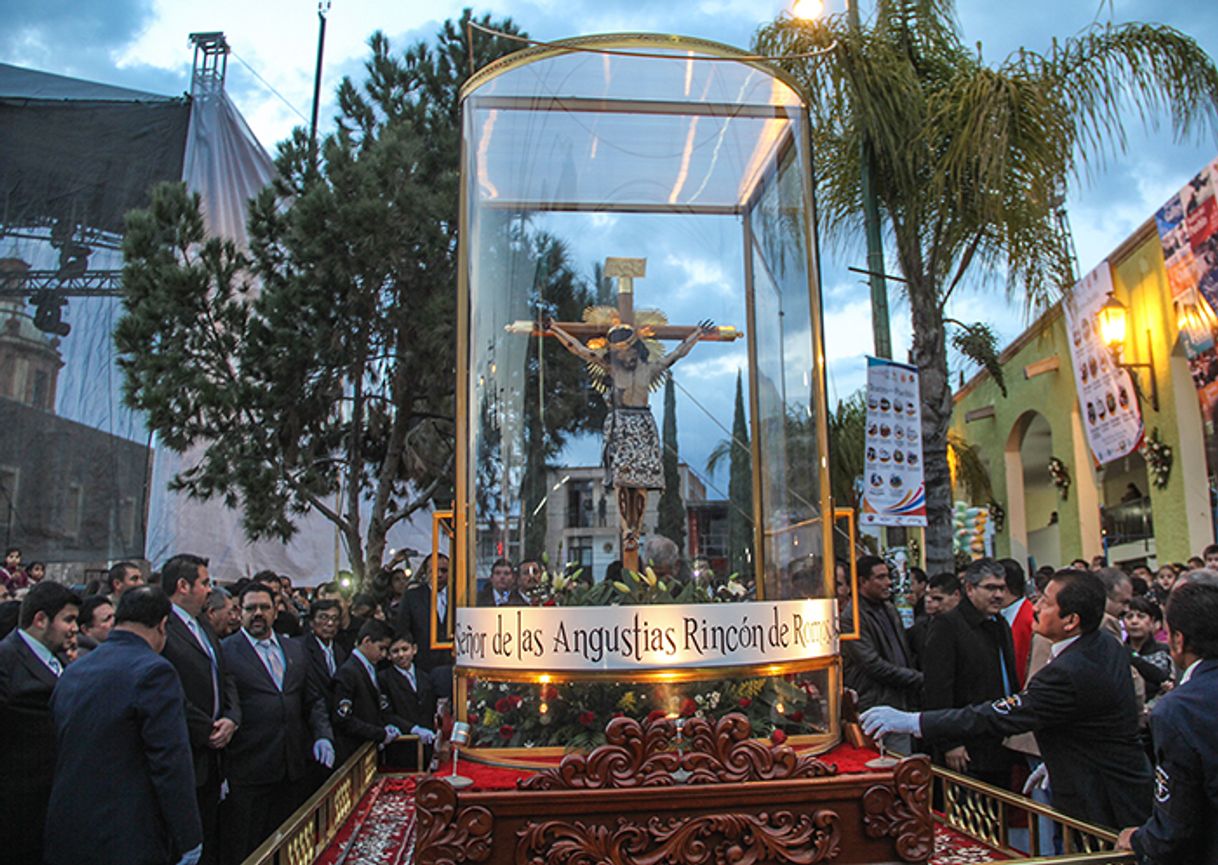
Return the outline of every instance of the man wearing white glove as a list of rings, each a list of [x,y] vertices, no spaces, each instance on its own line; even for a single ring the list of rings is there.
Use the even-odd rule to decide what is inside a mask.
[[[309,661],[300,643],[282,638],[271,629],[275,618],[275,597],[268,587],[254,582],[243,589],[239,603],[243,628],[223,641],[222,647],[227,666],[236,681],[242,720],[228,747],[229,810],[224,822],[225,861],[240,862],[296,809],[307,794],[307,773],[310,761],[332,767],[336,759],[326,700],[309,675]]]
[[[1151,811],[1151,769],[1139,741],[1137,705],[1128,671],[1128,652],[1110,635],[1098,630],[1107,600],[1104,586],[1093,573],[1067,570],[1054,574],[1036,606],[1036,631],[1052,643],[1053,659],[1032,678],[1023,692],[998,700],[962,708],[910,713],[879,705],[860,716],[864,730],[873,737],[912,734],[932,742],[948,738],[1033,732],[1052,781],[1052,805],[1069,816],[1107,827],[1140,825]]]
[[[436,710],[436,700],[428,676],[420,674],[413,662],[417,652],[417,645],[412,634],[397,634],[390,644],[389,655],[392,667],[378,672],[380,687],[389,702],[389,718],[398,727],[418,737],[424,745],[424,766],[413,767],[418,752],[414,749],[395,749],[386,754],[389,764],[422,769],[430,762],[431,746],[436,738],[433,729]]]

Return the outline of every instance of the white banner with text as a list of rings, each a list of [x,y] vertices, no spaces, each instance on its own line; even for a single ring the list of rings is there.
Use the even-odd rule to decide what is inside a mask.
[[[581,607],[510,607],[460,608],[456,609],[455,660],[458,667],[538,672],[675,670],[698,668],[782,663],[835,656],[840,649],[836,602],[830,598],[714,604]]]

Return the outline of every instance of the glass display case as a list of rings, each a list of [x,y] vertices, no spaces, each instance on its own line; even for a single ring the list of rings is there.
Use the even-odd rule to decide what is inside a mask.
[[[581,38],[519,51],[479,71],[464,88],[458,318],[458,437],[454,559],[457,712],[473,723],[476,746],[514,748],[592,746],[611,716],[747,713],[757,735],[803,736],[826,748],[837,742],[840,683],[832,551],[833,511],[829,496],[823,354],[807,116],[797,89],[780,71],[735,49],[695,39],[628,35]]]

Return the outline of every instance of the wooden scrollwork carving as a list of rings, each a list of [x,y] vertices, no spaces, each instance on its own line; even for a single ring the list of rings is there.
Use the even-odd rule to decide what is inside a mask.
[[[685,784],[706,784],[819,777],[835,774],[835,768],[809,755],[799,755],[789,746],[768,744],[751,738],[751,726],[744,714],[731,713],[713,722],[691,717],[680,729],[671,719],[657,718],[644,727],[630,718],[615,718],[606,728],[606,743],[586,755],[569,753],[558,766],[517,782],[521,790],[599,789],[674,785],[674,772],[685,771]]]
[[[531,823],[517,832],[516,865],[656,865],[667,862],[701,865],[724,862],[740,865],[779,861],[804,865],[836,859],[840,851],[839,814],[821,808],[811,814],[784,811],[754,814],[734,813],[663,819],[655,816],[642,823],[619,818],[614,826],[552,820]]]
[[[929,760],[923,756],[905,758],[894,769],[892,782],[871,786],[863,795],[863,821],[866,834],[874,838],[889,836],[895,839],[896,853],[907,862],[925,862],[933,851],[933,825],[929,809],[932,775]]]
[[[419,785],[416,796],[418,823],[416,846],[416,862],[420,865],[455,865],[487,861],[491,852],[491,835],[494,819],[490,811],[480,806],[457,807],[457,795],[453,787],[441,779],[427,779]]]

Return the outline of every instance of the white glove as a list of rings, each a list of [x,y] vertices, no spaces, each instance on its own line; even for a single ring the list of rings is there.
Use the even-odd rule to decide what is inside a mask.
[[[327,739],[317,739],[313,746],[312,752],[313,760],[327,768],[333,768],[335,760],[335,751],[332,743]]]
[[[417,725],[411,728],[411,734],[417,736],[424,745],[430,745],[434,743],[437,735],[429,729]]]
[[[185,853],[176,865],[196,865],[200,861],[203,847],[202,843]]]
[[[860,719],[865,733],[872,738],[877,739],[889,734],[901,734],[920,735],[920,718],[918,713],[901,711],[887,706],[878,706],[861,713]]]
[[[1046,763],[1042,762],[1029,776],[1022,789],[1023,795],[1028,796],[1038,786],[1043,790],[1049,790],[1050,779]]]
[[[387,725],[384,729],[385,736],[383,742],[386,745],[392,742],[401,736],[401,732],[395,725]]]

